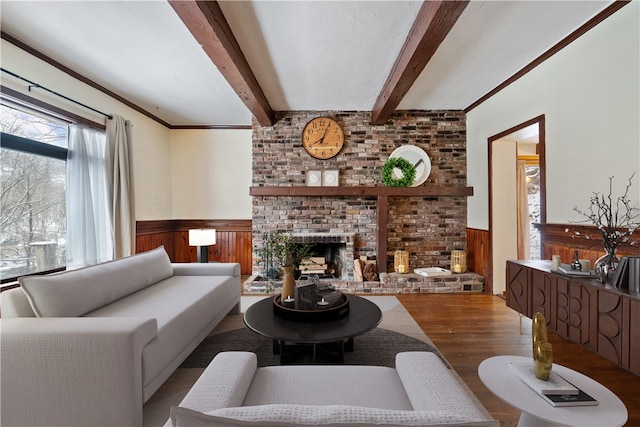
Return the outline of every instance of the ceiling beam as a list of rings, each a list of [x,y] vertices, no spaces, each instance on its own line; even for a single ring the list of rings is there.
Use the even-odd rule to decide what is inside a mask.
[[[169,0],[170,4],[183,22],[236,93],[262,126],[272,126],[275,122],[275,115],[270,105],[249,65],[222,12],[217,1],[177,1]]]
[[[427,0],[423,4],[404,44],[380,93],[372,110],[372,124],[380,125],[385,123],[416,80],[469,3],[469,0],[459,0],[455,1],[441,0],[437,1]]]

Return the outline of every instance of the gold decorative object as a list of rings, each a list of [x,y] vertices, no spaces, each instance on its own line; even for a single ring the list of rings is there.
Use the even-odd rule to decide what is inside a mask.
[[[552,345],[548,342],[538,342],[536,345],[536,349],[534,353],[536,357],[534,366],[535,370],[535,376],[539,379],[545,381],[549,379],[551,373],[553,362],[553,358]]]
[[[532,351],[536,378],[546,381],[548,380],[551,372],[553,361],[552,346],[548,341],[546,322],[544,315],[537,311],[533,317],[532,328]]]
[[[394,258],[394,271],[397,273],[408,273],[409,271],[408,253],[404,249],[400,249],[395,251]]]
[[[453,250],[451,253],[451,270],[455,273],[462,273],[466,272],[467,268],[466,259],[466,254],[464,250]]]

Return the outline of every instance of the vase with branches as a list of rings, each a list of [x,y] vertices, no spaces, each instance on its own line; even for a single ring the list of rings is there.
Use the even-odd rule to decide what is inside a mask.
[[[575,206],[574,211],[586,219],[575,223],[584,223],[589,222],[596,226],[603,241],[605,255],[598,259],[595,264],[596,272],[601,279],[606,279],[608,272],[614,270],[618,262],[616,251],[620,245],[629,245],[633,246],[639,244],[632,235],[640,226],[640,208],[632,207],[629,197],[629,191],[632,185],[633,174],[628,180],[624,193],[616,198],[613,194],[613,177],[609,177],[609,193],[606,195],[602,193],[594,192],[590,200],[590,206],[588,210],[582,210]],[[573,237],[582,237],[589,239],[588,235],[582,236],[580,232],[575,232]]]
[[[293,291],[295,286],[295,270],[301,263],[309,259],[312,254],[313,244],[305,243],[299,243],[294,235],[288,234],[279,231],[272,234],[268,234],[263,245],[266,267],[268,271],[272,269],[281,268],[284,272],[281,296],[283,299],[293,295]]]

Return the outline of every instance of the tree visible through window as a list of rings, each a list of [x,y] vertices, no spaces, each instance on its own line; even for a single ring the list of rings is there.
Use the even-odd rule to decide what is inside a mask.
[[[66,173],[67,123],[46,116],[20,110],[3,104],[0,108],[0,129],[2,133],[2,148],[0,152],[0,279],[5,279],[65,267],[66,209],[65,199]]]

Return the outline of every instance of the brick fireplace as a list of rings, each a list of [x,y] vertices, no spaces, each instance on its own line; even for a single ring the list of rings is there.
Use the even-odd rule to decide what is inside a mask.
[[[275,125],[271,127],[263,127],[253,120],[253,187],[306,187],[306,172],[316,170],[339,170],[339,187],[381,186],[380,175],[382,166],[394,149],[405,144],[417,145],[425,150],[431,158],[432,171],[425,185],[444,187],[466,187],[466,131],[465,114],[460,111],[408,111],[395,113],[386,125],[371,125],[369,112],[281,112]],[[353,258],[365,256],[371,259],[382,257],[392,269],[394,251],[400,247],[409,251],[410,268],[437,266],[448,268],[451,249],[465,248],[467,203],[465,196],[388,197],[386,254],[376,254],[378,230],[376,214],[378,199],[370,196],[345,195],[316,197],[283,195],[277,196],[254,196],[252,220],[254,253],[260,253],[264,233],[280,231],[298,234],[329,235],[351,235],[353,251],[346,256]],[[345,138],[345,144],[340,154],[329,160],[316,160],[303,150],[300,137],[306,122],[317,116],[332,117],[341,125]],[[262,267],[254,263],[254,274],[259,274]]]

